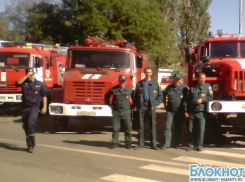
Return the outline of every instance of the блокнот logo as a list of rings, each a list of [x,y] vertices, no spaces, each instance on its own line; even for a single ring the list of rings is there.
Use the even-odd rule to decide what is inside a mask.
[[[190,164],[189,167],[189,182],[196,181],[238,181],[242,181],[245,179],[244,176],[245,167],[212,167],[212,164],[206,164],[201,163],[197,164]]]

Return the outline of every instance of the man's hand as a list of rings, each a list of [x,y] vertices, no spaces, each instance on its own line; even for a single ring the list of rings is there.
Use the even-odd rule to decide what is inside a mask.
[[[47,112],[47,108],[45,107],[42,108],[40,113],[43,114],[45,114]]]
[[[29,77],[33,76],[34,73],[32,72],[28,72],[26,76],[27,78],[31,78]]]
[[[196,102],[197,105],[198,103],[198,105],[202,103],[202,99],[198,99]]]
[[[184,113],[185,118],[189,118],[189,113],[187,112]]]

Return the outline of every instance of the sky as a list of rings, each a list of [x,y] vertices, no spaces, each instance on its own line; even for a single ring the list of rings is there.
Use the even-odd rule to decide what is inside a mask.
[[[240,0],[212,0],[212,2],[208,10],[211,16],[211,26],[209,30],[216,34],[216,33],[218,29],[222,29],[224,33],[235,34],[239,33],[239,4]],[[245,36],[245,0],[243,0],[243,12],[242,31],[242,35]],[[12,0],[0,0],[0,12],[2,12],[5,10],[5,6],[6,4],[10,5],[11,1]]]

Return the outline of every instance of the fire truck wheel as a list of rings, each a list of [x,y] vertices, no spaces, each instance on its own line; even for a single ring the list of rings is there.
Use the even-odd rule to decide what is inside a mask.
[[[54,128],[56,132],[58,132],[67,131],[68,121],[68,119],[64,117],[55,117],[54,120]]]

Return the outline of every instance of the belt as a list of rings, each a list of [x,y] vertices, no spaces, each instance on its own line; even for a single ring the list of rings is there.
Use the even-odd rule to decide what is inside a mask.
[[[145,98],[144,103],[146,103],[150,102],[150,100],[146,100]]]

